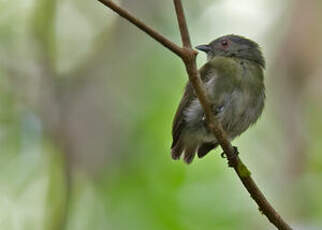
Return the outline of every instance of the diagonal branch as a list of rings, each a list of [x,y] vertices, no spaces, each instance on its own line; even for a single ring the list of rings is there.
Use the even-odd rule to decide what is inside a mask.
[[[151,28],[111,1],[109,0],[98,0],[106,6],[110,8],[118,14],[145,32],[150,36],[179,56],[184,62],[188,75],[189,79],[202,106],[205,114],[208,125],[227,156],[230,168],[232,166],[245,187],[258,206],[260,210],[269,220],[276,227],[280,230],[292,230],[292,228],[287,224],[270,204],[267,200],[254,181],[251,176],[251,173],[236,154],[234,148],[229,141],[221,125],[212,114],[211,108],[211,104],[207,96],[197,68],[196,60],[197,52],[192,49],[191,43],[183,8],[181,0],[173,0],[174,3],[183,46],[183,48],[178,46]]]
[[[260,190],[252,178],[250,172],[236,154],[234,148],[229,141],[221,125],[214,116],[211,110],[210,104],[202,85],[199,74],[196,67],[196,55],[194,58],[190,58],[186,60],[184,60],[189,77],[189,79],[195,90],[197,96],[203,108],[210,129],[214,135],[227,156],[229,162],[229,166],[233,167],[235,171],[239,177],[245,187],[257,204],[262,213],[267,216],[270,222],[275,225],[278,229],[287,230],[291,230],[291,228],[281,217],[277,212],[271,205],[267,200],[264,195]],[[190,39],[188,31],[184,14],[184,10],[182,6],[181,0],[173,0],[175,6],[183,44],[186,49],[191,49]]]
[[[130,14],[130,13],[114,3],[113,1],[109,0],[97,0],[100,2],[111,9],[115,12],[120,16],[124,18],[130,22],[156,40],[161,44],[176,54],[181,57],[183,56],[183,52],[182,48],[177,45],[155,30],[150,27],[134,16]]]

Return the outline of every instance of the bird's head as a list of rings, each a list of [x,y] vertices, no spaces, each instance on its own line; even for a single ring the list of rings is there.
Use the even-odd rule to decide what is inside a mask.
[[[233,57],[250,60],[260,65],[264,68],[265,66],[265,61],[259,46],[256,42],[241,36],[235,35],[227,35],[218,38],[206,45],[200,45],[195,48],[202,51],[207,54],[207,59],[210,60],[216,56]]]

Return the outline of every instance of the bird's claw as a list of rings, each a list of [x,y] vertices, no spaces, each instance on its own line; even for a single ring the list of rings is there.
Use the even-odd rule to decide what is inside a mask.
[[[233,146],[234,152],[233,158],[236,158],[239,154],[238,148],[235,146]],[[232,159],[228,159],[228,163],[229,167],[233,167],[233,163],[232,165],[231,161],[232,163]],[[221,157],[224,158],[228,158],[226,153],[224,151],[222,154],[221,152]]]
[[[238,148],[235,146],[233,146],[234,152],[234,153],[237,157],[239,154]]]

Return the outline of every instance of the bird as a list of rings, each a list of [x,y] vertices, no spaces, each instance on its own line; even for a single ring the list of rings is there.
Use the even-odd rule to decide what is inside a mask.
[[[212,41],[208,44],[196,46],[196,49],[205,52],[207,56],[207,62],[198,70],[201,79],[205,87],[211,106],[211,110],[218,121],[222,126],[230,142],[240,135],[256,122],[261,115],[264,108],[265,96],[264,74],[265,62],[260,46],[255,42],[245,37],[233,34],[229,34],[218,38]],[[178,107],[173,120],[172,129],[172,138],[171,153],[172,159],[177,160],[183,156],[183,160],[188,164],[192,162],[196,154],[201,158],[205,156],[219,145],[216,139],[208,127],[202,107],[195,93],[191,83],[188,81],[185,86],[184,93]]]

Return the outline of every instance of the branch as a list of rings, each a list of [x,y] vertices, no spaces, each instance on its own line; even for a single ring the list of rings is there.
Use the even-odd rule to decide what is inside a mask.
[[[177,45],[158,32],[147,25],[135,17],[125,10],[114,3],[113,1],[109,0],[97,0],[100,2],[111,9],[115,12],[120,16],[124,18],[146,33],[157,41],[164,46],[180,57],[184,56],[183,55],[183,52],[182,48]]]
[[[145,32],[164,46],[171,50],[181,58],[185,65],[190,81],[201,104],[205,113],[206,119],[209,127],[212,132],[221,146],[227,157],[230,167],[233,167],[235,171],[245,187],[259,207],[259,209],[269,220],[276,227],[280,230],[293,230],[281,217],[269,203],[262,192],[261,192],[252,178],[251,173],[236,154],[234,148],[228,140],[227,136],[221,125],[213,115],[211,108],[211,104],[207,96],[197,68],[196,60],[197,52],[192,49],[188,30],[183,8],[181,0],[173,0],[174,2],[177,18],[183,45],[183,48],[179,47],[175,44],[136,18],[126,11],[109,0],[98,0],[106,6],[110,8],[118,14]]]
[[[183,47],[190,48],[190,49],[192,48],[191,45],[190,36],[188,31],[187,24],[186,22],[184,13],[182,3],[181,1],[174,1],[175,8],[177,17],[178,25],[179,23],[179,28],[183,45]]]

